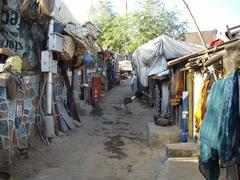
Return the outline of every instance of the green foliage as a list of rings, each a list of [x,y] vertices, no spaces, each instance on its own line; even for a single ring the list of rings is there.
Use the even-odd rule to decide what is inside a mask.
[[[92,17],[92,21],[98,25],[102,32],[102,36],[99,38],[98,42],[101,47],[108,47],[109,50],[115,51],[125,55],[132,53],[136,50],[136,48],[150,40],[156,38],[162,34],[166,34],[172,37],[179,39],[183,39],[186,31],[186,22],[180,22],[177,16],[177,11],[168,11],[160,0],[141,0],[137,9],[135,12],[129,13],[126,17],[125,15],[121,16],[116,14],[113,10],[113,8],[109,0],[101,0],[93,9],[91,13]]]

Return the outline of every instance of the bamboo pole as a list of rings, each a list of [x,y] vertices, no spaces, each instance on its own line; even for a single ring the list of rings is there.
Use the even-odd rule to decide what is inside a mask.
[[[207,51],[207,46],[202,34],[198,25],[189,7],[185,0],[183,0],[183,1],[189,12],[189,13],[191,16],[198,31],[198,33],[203,45],[204,45],[204,46]]]
[[[189,12],[189,13],[191,16],[198,31],[198,33],[203,45],[204,46],[206,51],[208,50],[207,46],[201,32],[199,27],[190,9],[188,5],[185,0],[182,0],[187,8]],[[212,72],[213,75],[215,80],[217,80],[217,77],[214,71],[214,68],[211,66],[208,68],[210,72]],[[208,58],[210,58],[209,54],[207,53]]]

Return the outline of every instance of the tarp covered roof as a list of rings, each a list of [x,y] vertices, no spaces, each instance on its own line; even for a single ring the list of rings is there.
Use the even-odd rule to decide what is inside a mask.
[[[144,87],[148,87],[148,76],[155,75],[167,70],[167,60],[169,60],[177,58],[197,52],[201,51],[203,48],[200,46],[195,45],[187,43],[182,41],[178,41],[166,35],[162,35],[158,37],[137,48],[138,49],[134,52],[133,59],[133,65],[138,75],[138,77],[141,83]]]

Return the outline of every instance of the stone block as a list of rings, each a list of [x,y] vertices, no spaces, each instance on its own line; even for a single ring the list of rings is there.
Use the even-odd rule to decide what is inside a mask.
[[[197,144],[193,143],[178,143],[174,144],[165,144],[166,148],[166,154],[167,158],[182,157],[198,157],[199,153]]]
[[[201,174],[198,168],[198,159],[196,158],[169,158],[160,170],[157,180],[203,180],[205,179]]]
[[[151,122],[147,123],[147,138],[148,146],[151,147],[156,147],[163,148],[164,146],[164,144],[178,143],[179,142],[179,138],[180,132],[178,127],[174,126],[158,126],[153,123],[154,122]]]

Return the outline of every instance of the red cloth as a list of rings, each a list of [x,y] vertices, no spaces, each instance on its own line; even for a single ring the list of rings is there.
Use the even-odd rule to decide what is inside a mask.
[[[110,57],[109,53],[107,52],[109,51],[103,51],[103,56],[104,60],[108,60]]]
[[[223,43],[223,40],[219,39],[217,39],[215,40],[210,42],[210,47],[212,47],[219,44]]]

